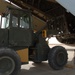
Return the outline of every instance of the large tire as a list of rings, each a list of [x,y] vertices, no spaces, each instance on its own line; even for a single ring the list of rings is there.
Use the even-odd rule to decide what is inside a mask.
[[[68,57],[66,49],[60,46],[56,46],[54,47],[50,50],[50,51],[48,55],[48,61],[50,66],[55,70],[60,70],[61,69],[66,65]]]
[[[19,57],[17,53],[15,53],[17,52],[13,50],[8,48],[1,48],[0,51],[0,75],[17,75],[20,70],[21,66],[21,62]]]

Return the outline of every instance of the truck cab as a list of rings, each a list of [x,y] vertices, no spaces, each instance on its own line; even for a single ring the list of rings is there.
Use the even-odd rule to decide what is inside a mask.
[[[9,8],[6,13],[2,14],[1,20],[0,31],[0,46],[8,46],[6,45],[10,46],[14,46],[12,47],[17,46],[22,46],[27,47],[31,45],[32,43],[32,33],[34,32],[32,32],[31,17],[31,13],[30,12],[26,10],[14,9]]]

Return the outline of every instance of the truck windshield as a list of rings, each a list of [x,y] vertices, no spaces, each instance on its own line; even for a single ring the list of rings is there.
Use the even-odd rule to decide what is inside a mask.
[[[23,11],[16,10],[11,12],[13,13],[12,17],[12,26],[14,27],[18,27],[22,28],[29,29],[30,19],[29,15]]]
[[[29,27],[29,19],[28,15],[24,16],[21,16],[20,19],[20,26],[21,28],[25,28],[28,29]]]

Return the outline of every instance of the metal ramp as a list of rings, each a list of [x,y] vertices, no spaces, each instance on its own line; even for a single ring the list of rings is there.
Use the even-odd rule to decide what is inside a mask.
[[[69,11],[67,12],[69,12],[75,16],[75,0],[55,0],[66,9]]]

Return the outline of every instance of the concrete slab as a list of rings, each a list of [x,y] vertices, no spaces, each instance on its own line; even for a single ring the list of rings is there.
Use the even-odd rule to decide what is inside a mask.
[[[57,70],[59,71],[52,70],[49,66],[47,61],[40,64],[36,64],[32,62],[31,62],[27,65],[22,65],[21,71],[19,75],[75,75],[75,68],[66,68],[66,67],[62,70]]]

